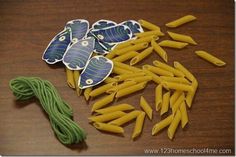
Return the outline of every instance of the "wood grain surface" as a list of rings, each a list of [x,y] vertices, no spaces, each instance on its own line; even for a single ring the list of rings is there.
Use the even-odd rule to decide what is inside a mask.
[[[231,149],[231,153],[222,154],[227,155],[235,153],[234,147],[234,113],[235,109],[234,94],[234,33],[234,2],[230,0],[209,0],[205,1],[193,0],[122,0],[116,1],[102,0],[78,1],[74,0],[70,1],[64,0],[46,1],[30,0],[5,1],[1,0],[0,5],[0,101],[0,154],[5,155],[120,155],[151,155],[145,153],[144,149],[153,149],[170,148],[188,149],[192,148],[199,149]],[[154,112],[154,119],[150,121],[146,119],[142,135],[136,141],[132,141],[130,137],[135,123],[126,126],[124,137],[103,133],[98,131],[88,123],[92,101],[87,103],[83,97],[78,97],[75,92],[67,86],[64,67],[62,64],[50,66],[40,59],[42,54],[49,42],[64,26],[67,21],[80,18],[86,19],[91,23],[101,19],[108,19],[120,22],[130,19],[137,20],[143,18],[160,26],[164,33],[168,30],[191,35],[198,42],[198,46],[189,46],[182,50],[166,49],[169,57],[169,64],[173,64],[173,61],[179,61],[189,69],[199,80],[199,87],[192,107],[189,111],[189,125],[183,130],[179,127],[173,142],[168,139],[166,129],[156,136],[151,136],[152,126],[161,119],[158,113]],[[84,143],[66,147],[59,142],[52,131],[49,121],[38,101],[34,99],[24,102],[16,101],[8,85],[10,80],[18,76],[36,76],[51,81],[58,90],[63,99],[67,101],[73,108],[75,121],[86,130],[88,136]],[[150,83],[145,90],[119,100],[115,103],[127,102],[139,109],[139,97],[143,94],[154,107],[154,90],[155,84]],[[207,50],[227,62],[227,66],[222,68],[216,67],[200,59],[194,54],[194,50]],[[196,15],[198,20],[175,29],[167,29],[164,24],[187,14]],[[155,59],[160,59],[155,53],[137,66],[150,63]],[[158,152],[152,155],[165,154]],[[161,39],[167,39],[167,36]]]

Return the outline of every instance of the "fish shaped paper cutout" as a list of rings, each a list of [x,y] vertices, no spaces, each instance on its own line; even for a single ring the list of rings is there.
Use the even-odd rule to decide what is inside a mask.
[[[68,22],[67,23],[65,27],[68,28],[70,28],[72,32],[72,43],[77,42],[79,40],[83,39],[85,37],[89,30],[89,22],[87,20],[81,19],[75,19],[77,20],[72,20]]]
[[[133,36],[132,37],[136,36],[133,34],[138,33],[144,32],[143,31],[143,30],[141,26],[137,21],[133,20],[129,20],[122,22],[121,25],[125,25],[129,27],[131,31]]]
[[[79,78],[78,83],[79,88],[83,89],[94,86],[102,82],[109,76],[112,71],[113,67],[113,62],[110,60],[102,56],[95,56],[91,58],[82,72]]]
[[[63,62],[66,66],[68,69],[73,70],[80,70],[84,68],[90,58],[92,54],[94,49],[95,39],[92,37],[89,38],[80,40],[74,43],[69,47],[65,53],[63,58]]]
[[[91,28],[94,29],[101,29],[113,26],[117,25],[117,23],[113,21],[101,19],[101,20],[98,21],[93,24]]]
[[[70,28],[66,28],[61,32],[56,35],[50,42],[43,54],[42,59],[47,62],[46,63],[50,64],[54,64],[60,61],[62,61],[64,53],[65,53],[70,44],[71,40],[71,32]]]

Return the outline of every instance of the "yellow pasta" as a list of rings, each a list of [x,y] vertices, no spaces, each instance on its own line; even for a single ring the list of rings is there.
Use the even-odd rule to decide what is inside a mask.
[[[157,54],[166,62],[168,61],[168,57],[166,51],[161,47],[153,40],[152,39],[151,44]]]
[[[73,77],[74,79],[76,92],[79,97],[80,95],[82,90],[79,88],[78,82],[80,74],[81,73],[77,70],[76,69],[73,73]]]
[[[183,73],[184,73],[185,76],[188,80],[193,81],[195,78],[192,73],[188,70],[180,63],[176,61],[174,61],[174,67]]]
[[[123,69],[126,70],[131,71],[135,73],[138,72],[142,72],[142,69],[140,69],[136,67],[132,66],[119,62],[113,61],[114,67],[118,67]]]
[[[88,87],[90,88],[86,88],[84,91],[84,94],[83,94],[85,98],[85,100],[87,100],[88,101],[90,97],[90,92],[92,91],[92,87]]]
[[[138,33],[135,33],[135,36],[140,37],[138,38],[144,37],[156,35],[157,36],[164,36],[164,32],[163,34],[160,30],[153,30],[155,31],[150,31]]]
[[[162,82],[161,78],[152,72],[144,69],[143,72],[147,73],[145,74],[152,77],[152,81],[153,81],[158,84],[160,84]]]
[[[152,114],[153,110],[152,109],[148,103],[143,96],[141,96],[140,101],[140,105],[141,107],[147,115],[148,116],[151,121],[152,119]]]
[[[187,46],[188,44],[189,43],[180,42],[169,40],[165,40],[161,41],[159,44],[158,42],[159,46],[172,48],[181,49]]]
[[[149,42],[148,43],[152,41],[153,39],[155,41],[159,39],[160,38],[156,35],[153,35],[149,36],[145,36],[131,41],[132,44],[136,44],[145,42]]]
[[[123,42],[118,44],[118,45],[115,46],[115,51],[121,49],[132,45],[132,40],[130,40]]]
[[[185,16],[180,18],[174,21],[167,23],[166,26],[169,27],[174,28],[180,26],[184,24],[192,21],[196,19],[196,17],[192,15],[187,15]]]
[[[118,91],[117,90],[116,97],[117,98],[119,98],[130,94],[141,90],[144,89],[147,83],[146,82],[143,82],[139,83],[135,85],[122,89]]]
[[[93,104],[92,109],[91,111],[94,112],[94,111],[103,107],[112,102],[115,96],[115,93],[108,95],[97,101]]]
[[[121,117],[125,115],[127,113],[120,111],[116,111],[114,112],[108,113],[96,116],[94,116],[87,118],[91,121],[96,122],[105,122],[113,120]]]
[[[146,74],[143,72],[139,72],[135,73],[129,74],[124,74],[118,75],[114,77],[117,81],[121,81],[131,78],[140,76],[144,76]]]
[[[181,95],[183,92],[183,91],[176,90],[171,96],[170,99],[170,105],[171,109],[172,107],[176,101]]]
[[[172,76],[173,78],[174,74],[170,72],[160,68],[149,65],[145,65],[144,64],[143,69],[145,69],[154,73],[158,75],[167,76]]]
[[[115,82],[111,82],[113,83],[106,84],[97,88],[93,90],[89,93],[89,96],[94,97],[95,97],[104,93],[109,89],[114,87],[118,84]]]
[[[121,55],[128,52],[133,51],[141,50],[147,48],[148,47],[148,43],[146,42],[142,43],[141,43],[133,45],[120,49],[116,51],[115,52],[116,55]]]
[[[145,113],[143,112],[142,112],[137,116],[135,126],[133,131],[132,138],[133,140],[141,134],[143,127],[145,117]]]
[[[185,76],[184,73],[179,70],[176,69],[168,65],[157,60],[153,61],[153,64],[158,67],[163,69],[172,73],[176,76],[183,77]]]
[[[128,52],[122,55],[116,57],[111,60],[119,62],[124,62],[131,59],[132,58],[138,55],[139,53],[135,51],[131,51],[129,52]]]
[[[186,105],[184,101],[183,101],[180,106],[181,118],[181,127],[184,128],[188,122],[188,116],[186,108]]]
[[[193,99],[197,89],[198,85],[198,83],[196,79],[194,79],[192,83],[193,91],[188,92],[186,96],[186,100],[185,100],[189,108],[191,107]]]
[[[164,94],[162,100],[161,111],[160,115],[162,115],[168,111],[169,107],[170,92],[168,92]]]
[[[123,134],[124,133],[124,129],[121,127],[109,124],[97,122],[96,122],[92,125],[97,129],[103,131],[114,133],[119,133]]]
[[[164,81],[162,83],[163,87],[167,89],[167,90],[171,89],[185,91],[193,91],[193,87],[190,85],[178,83]]]
[[[172,113],[171,115],[170,115],[166,118],[155,124],[152,129],[152,135],[155,135],[156,134],[161,130],[169,125],[170,125],[170,124],[172,121],[174,116],[173,115]]]
[[[139,22],[139,24],[143,27],[149,30],[159,30],[160,32],[160,27],[145,20],[141,19],[137,21]]]
[[[130,112],[123,116],[108,123],[108,124],[120,126],[136,118],[141,112],[137,110]]]
[[[194,53],[203,59],[217,66],[224,66],[227,64],[225,62],[216,57],[209,53],[205,51],[194,51],[196,52]]]
[[[136,82],[134,81],[127,81],[125,82],[124,82],[118,85],[107,90],[107,91],[105,92],[110,94],[118,91],[119,90],[129,87],[136,84]]]
[[[135,65],[136,64],[151,54],[153,50],[153,47],[150,47],[146,49],[133,58],[131,59],[130,64],[131,65]]]
[[[168,132],[168,137],[171,139],[173,139],[175,132],[180,122],[181,118],[181,114],[179,110],[178,110],[175,115],[171,123],[170,124],[170,125],[167,132]]]
[[[133,72],[119,67],[114,66],[116,67],[113,67],[112,73],[118,74],[122,74],[133,73]]]
[[[172,82],[178,83],[191,84],[188,80],[183,77],[174,77],[164,76],[160,76],[160,77],[163,81]]]
[[[116,55],[116,50],[113,50],[107,54],[106,57],[106,58],[111,59],[115,57]]]
[[[170,37],[174,40],[183,42],[188,43],[195,45],[197,45],[197,44],[192,38],[192,37],[185,35],[172,32],[168,32],[170,31],[166,32],[168,33]]]
[[[129,81],[140,82],[147,82],[152,80],[152,77],[150,76],[137,76],[139,77],[130,78],[125,81]]]
[[[160,83],[157,87],[156,85],[155,92],[155,103],[156,111],[159,111],[161,109],[162,99],[162,86]]]
[[[185,99],[185,97],[184,93],[182,93],[173,105],[172,108],[172,113],[175,113],[179,108],[182,103]]]
[[[117,82],[117,80],[116,79],[111,77],[108,77],[103,81],[108,84],[108,83]]]
[[[66,71],[67,83],[69,87],[74,89],[75,88],[75,84],[73,74],[73,70],[71,70],[66,67]]]
[[[123,111],[132,110],[135,108],[131,105],[127,104],[120,104],[118,105],[112,106],[101,109],[95,110],[95,112],[102,114],[111,113],[117,111]]]

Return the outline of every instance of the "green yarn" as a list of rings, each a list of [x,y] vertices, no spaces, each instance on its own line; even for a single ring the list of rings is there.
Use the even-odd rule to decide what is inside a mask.
[[[73,117],[72,112],[72,108],[65,102],[62,99],[59,95],[55,88],[49,81],[40,79],[41,78],[35,77],[18,77],[10,81],[10,87],[17,99],[18,100],[26,100],[31,98],[35,96],[36,97],[38,98],[43,108],[48,115],[52,128],[57,137],[60,141],[61,143],[65,144],[69,144],[78,143],[82,141],[86,138],[86,134],[83,129],[78,126],[72,119]]]

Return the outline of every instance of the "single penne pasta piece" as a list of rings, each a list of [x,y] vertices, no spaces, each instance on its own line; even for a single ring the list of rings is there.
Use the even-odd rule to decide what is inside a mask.
[[[174,116],[173,115],[172,113],[171,115],[170,115],[166,118],[155,124],[152,129],[152,135],[155,135],[156,134],[161,130],[169,125],[170,125],[170,124],[172,121]]]
[[[166,51],[160,46],[156,43],[157,42],[153,40],[152,39],[151,44],[157,54],[166,62],[168,61],[168,57]]]
[[[144,76],[146,74],[143,72],[139,72],[137,73],[127,74],[123,74],[115,76],[114,78],[118,81],[123,81],[127,79],[136,77],[140,76]]]
[[[108,124],[119,126],[120,126],[136,118],[141,112],[137,110],[130,112],[121,117],[110,122]]]
[[[175,68],[183,73],[184,73],[185,76],[188,80],[193,81],[195,78],[191,72],[180,63],[176,61],[174,61],[174,66]]]
[[[179,108],[183,101],[185,101],[185,97],[184,93],[182,93],[173,105],[172,108],[172,112],[173,114],[176,113],[176,112]]]
[[[188,122],[188,116],[186,108],[186,105],[184,101],[183,101],[180,106],[181,118],[181,124],[182,128],[184,128]]]
[[[96,122],[105,122],[113,120],[121,117],[125,115],[127,113],[120,111],[116,111],[114,112],[108,113],[96,116],[94,116],[87,118],[91,121]]]
[[[167,31],[167,32],[172,39],[174,40],[183,42],[188,43],[195,45],[197,45],[197,44],[192,38],[192,37],[182,34],[175,33],[173,32]]]
[[[116,55],[116,50],[113,50],[107,54],[106,57],[106,58],[111,59],[115,57]]]
[[[117,82],[117,79],[111,77],[107,77],[104,81],[106,84],[114,82]]]
[[[160,38],[156,35],[152,35],[150,36],[145,36],[131,41],[132,44],[136,44],[146,42],[150,43],[153,39],[155,41],[159,39]]]
[[[117,111],[124,111],[136,109],[131,105],[127,104],[120,104],[118,105],[112,106],[96,110],[94,111],[97,113],[103,114],[110,113]]]
[[[153,79],[152,78],[151,76],[139,76],[137,77],[126,79],[126,81],[130,81],[139,82],[147,82]]]
[[[168,111],[169,107],[170,92],[168,92],[164,94],[162,100],[161,110],[160,115],[162,115]]]
[[[90,97],[90,92],[92,91],[92,87],[88,87],[90,88],[86,88],[84,91],[84,94],[83,94],[85,98],[86,101],[88,101]]]
[[[71,70],[66,67],[66,73],[67,83],[69,87],[74,89],[75,87],[75,83],[73,75],[73,70]]]
[[[142,112],[137,116],[135,126],[131,137],[132,137],[133,140],[141,134],[143,127],[145,117],[145,113],[143,112]]]
[[[155,91],[155,105],[156,111],[159,111],[161,109],[162,99],[162,85],[160,84],[156,86]]]
[[[141,90],[144,89],[147,83],[148,82],[142,82],[137,84],[136,84],[132,86],[122,89],[121,88],[118,92],[117,90],[116,97],[117,98],[119,98],[130,94]]]
[[[140,37],[138,38],[144,37],[156,35],[157,36],[164,36],[164,32],[163,34],[160,30],[153,30],[155,31],[150,31],[138,33],[135,33],[135,36]]]
[[[205,51],[195,51],[195,54],[205,60],[217,66],[224,66],[227,64],[225,62],[216,57],[209,53]]]
[[[136,56],[135,57],[131,59],[130,64],[131,66],[136,64],[141,61],[145,58],[149,56],[153,51],[153,47],[150,47],[144,50]]]
[[[155,66],[163,69],[172,73],[176,76],[183,77],[185,76],[184,73],[179,70],[176,69],[168,65],[157,60],[155,60],[154,62],[153,60],[153,65],[155,65]]]
[[[175,115],[172,121],[169,126],[168,131],[167,131],[169,139],[173,139],[174,135],[179,124],[181,119],[181,114],[179,110],[178,110]]]
[[[147,73],[145,74],[152,77],[152,81],[153,81],[158,84],[160,84],[162,81],[160,77],[152,72],[144,69],[143,72]]]
[[[190,85],[178,83],[164,81],[163,80],[162,85],[163,87],[168,90],[171,89],[185,91],[193,91],[193,87]]]
[[[196,19],[196,17],[192,15],[187,15],[185,16],[173,21],[166,24],[167,27],[174,28],[180,26],[184,24],[192,21]]]
[[[115,96],[115,93],[108,95],[99,100],[93,104],[92,109],[91,111],[94,112],[94,111],[103,107],[112,102]]]
[[[131,86],[136,84],[136,82],[134,81],[127,81],[125,82],[124,82],[118,85],[107,90],[107,91],[105,92],[110,94],[116,92],[120,90]]]
[[[196,91],[198,87],[198,83],[196,79],[194,79],[192,83],[193,91],[191,91],[186,94],[186,99],[185,100],[189,108],[191,108],[192,102],[195,95]]]
[[[96,122],[92,125],[97,129],[103,131],[114,133],[119,133],[123,134],[124,133],[124,129],[121,127],[114,125],[104,123]]]
[[[117,84],[117,82],[111,82],[113,83],[106,84],[101,86],[97,88],[92,90],[89,94],[89,96],[94,97],[95,97],[104,93],[109,89],[115,87]]]
[[[152,115],[153,111],[149,104],[148,103],[142,95],[140,99],[140,104],[141,108],[142,108],[149,118],[151,121],[152,119]]]
[[[158,42],[159,46],[172,48],[181,49],[187,46],[188,44],[189,43],[180,42],[169,40],[165,40],[161,41],[159,44]]]
[[[76,69],[73,73],[73,77],[74,79],[76,92],[79,97],[82,91],[79,87],[78,82],[80,74],[81,73],[77,70]]]
[[[144,49],[148,47],[148,43],[146,42],[142,43],[141,43],[133,45],[120,49],[116,51],[115,52],[116,55],[121,55],[128,52],[132,51],[136,51]]]
[[[174,75],[174,74],[170,72],[160,68],[154,66],[148,65],[143,65],[143,69],[150,71],[158,75],[166,76],[170,76],[173,77]]]
[[[172,107],[176,101],[181,95],[183,92],[184,91],[175,90],[177,91],[173,91],[175,92],[171,95],[170,100],[170,106],[172,109]]]
[[[114,50],[118,50],[132,45],[132,41],[134,40],[130,40],[120,43],[115,46]]]
[[[141,71],[143,70],[136,67],[132,66],[119,62],[113,61],[114,66],[117,67],[121,68],[125,70],[131,71],[135,73],[139,72],[143,72]]]
[[[160,78],[164,81],[170,82],[181,83],[190,85],[191,84],[188,80],[183,77],[174,77],[164,76],[160,76]]]
[[[113,73],[118,74],[122,74],[133,73],[133,71],[131,71],[118,67],[114,66],[112,72]]]
[[[131,59],[139,54],[139,53],[135,51],[132,51],[128,52],[122,55],[116,57],[111,60],[119,62],[124,62]]]
[[[160,32],[160,27],[145,20],[141,19],[137,21],[139,22],[139,24],[143,27],[149,30],[159,30]]]

